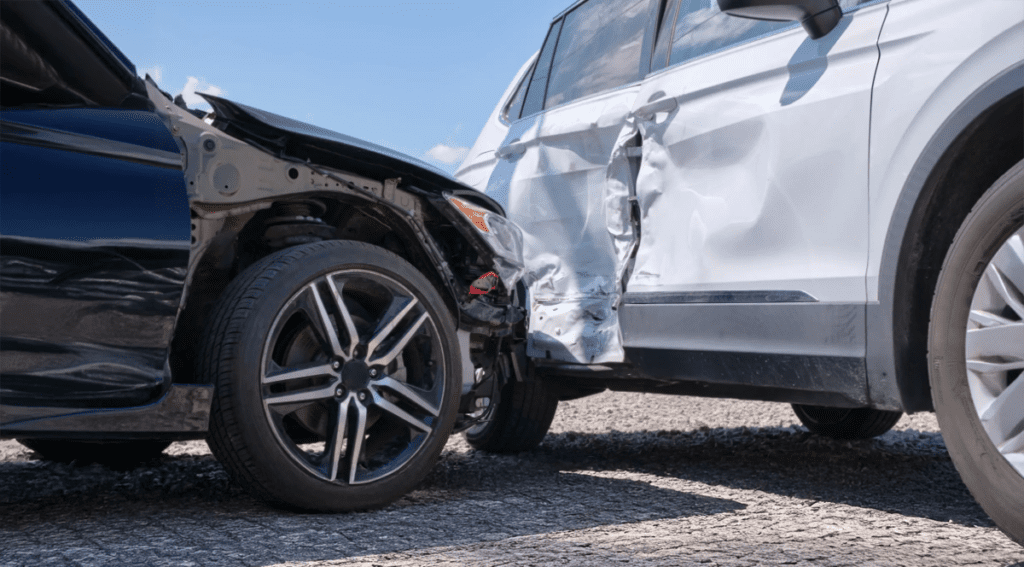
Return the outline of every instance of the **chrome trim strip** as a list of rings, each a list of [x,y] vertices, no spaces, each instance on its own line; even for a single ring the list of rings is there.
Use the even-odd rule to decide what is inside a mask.
[[[622,297],[622,304],[636,304],[640,305],[655,304],[726,303],[799,303],[818,302],[816,298],[803,291],[793,290],[759,290],[725,291],[716,290],[712,291],[665,292],[645,292],[625,293]]]

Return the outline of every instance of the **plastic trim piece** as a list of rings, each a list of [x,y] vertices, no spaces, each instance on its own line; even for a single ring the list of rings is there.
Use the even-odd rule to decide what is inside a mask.
[[[865,365],[862,357],[813,356],[735,352],[713,352],[634,348],[626,347],[626,356],[645,377],[682,386],[684,382],[691,384],[692,391],[685,391],[689,395],[703,395],[745,398],[744,389],[756,389],[755,399],[795,403],[830,405],[838,407],[863,407],[869,405],[864,386]],[[648,388],[643,391],[654,392],[670,390],[672,385],[665,388]],[[618,389],[615,385],[607,384],[611,389]]]
[[[779,290],[719,291],[710,291],[626,293],[622,298],[622,304],[678,304],[701,303],[796,303],[817,302],[818,300],[806,292],[789,290]]]
[[[855,303],[801,303],[728,304],[624,304],[619,309],[624,347],[663,349],[686,351],[714,351],[854,358],[863,358],[865,353],[864,305]]]
[[[82,412],[64,408],[64,415],[52,415],[56,410],[49,408],[31,408],[34,415],[52,414],[48,417],[3,423],[3,437],[36,437],[73,434],[77,437],[101,436],[123,438],[189,438],[202,435],[207,431],[212,401],[213,386],[174,384],[158,401],[145,406],[117,409],[101,409]],[[10,416],[15,417],[24,413],[14,406],[0,406],[0,423]]]
[[[925,386],[915,384],[922,374],[897,368],[896,333],[893,313],[900,257],[910,220],[931,173],[956,139],[988,108],[1024,87],[1024,63],[1008,69],[979,88],[954,111],[936,131],[913,167],[905,182],[890,220],[883,247],[878,276],[878,303],[868,304],[866,323],[871,332],[867,345],[867,365],[872,402],[884,404],[883,409],[899,409],[909,412],[931,409],[931,401],[925,373]]]

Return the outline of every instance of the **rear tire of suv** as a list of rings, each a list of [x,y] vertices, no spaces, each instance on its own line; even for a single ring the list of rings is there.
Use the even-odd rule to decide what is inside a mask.
[[[993,520],[1011,538],[1024,546],[1024,380],[1024,271],[1024,161],[1019,162],[992,185],[972,209],[953,240],[938,279],[932,305],[928,339],[928,364],[933,402],[946,447],[966,486]]]
[[[448,439],[457,415],[462,373],[456,331],[447,307],[430,281],[405,260],[386,250],[360,242],[325,241],[283,250],[265,258],[238,275],[226,289],[207,327],[200,350],[198,373],[216,386],[208,440],[211,450],[235,480],[256,497],[272,505],[295,509],[334,512],[379,508],[403,496],[428,474]]]
[[[542,382],[536,381],[521,382],[513,378],[508,380],[501,389],[499,400],[489,416],[485,416],[484,421],[466,431],[465,435],[469,444],[476,449],[494,453],[516,453],[531,450],[540,444],[550,427],[558,405],[558,398],[548,390]]]
[[[838,408],[792,404],[792,408],[802,423],[813,433],[837,439],[849,440],[856,439],[866,439],[878,436],[890,430],[899,420],[903,414],[898,411],[888,411],[869,408]]]

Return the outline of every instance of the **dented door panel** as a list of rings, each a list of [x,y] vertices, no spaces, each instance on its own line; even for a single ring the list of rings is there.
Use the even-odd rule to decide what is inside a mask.
[[[621,289],[620,282],[626,249],[609,234],[606,217],[607,195],[624,193],[632,182],[627,169],[608,167],[626,124],[639,86],[632,86],[572,103],[516,122],[498,153],[502,157],[485,192],[500,202],[524,233],[524,253],[530,296],[530,356],[579,363],[619,362],[624,358],[615,308]]]
[[[864,302],[867,231],[867,155],[871,84],[878,57],[876,44],[886,8],[883,4],[846,15],[835,31],[820,40],[812,40],[798,27],[669,68],[648,78],[636,103],[644,153],[637,183],[641,231],[637,258],[626,290],[645,293],[730,290],[796,290],[824,302]],[[671,97],[676,103],[645,113],[641,109]],[[851,125],[838,130],[833,124]]]

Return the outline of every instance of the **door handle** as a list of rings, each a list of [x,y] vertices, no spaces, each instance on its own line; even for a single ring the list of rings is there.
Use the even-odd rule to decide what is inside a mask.
[[[670,112],[674,110],[678,107],[678,101],[673,97],[667,97],[649,103],[642,106],[635,111],[635,115],[643,119],[649,119],[659,112]]]
[[[495,155],[500,159],[512,159],[522,155],[525,151],[527,144],[518,139],[516,139],[500,147],[496,150]]]

